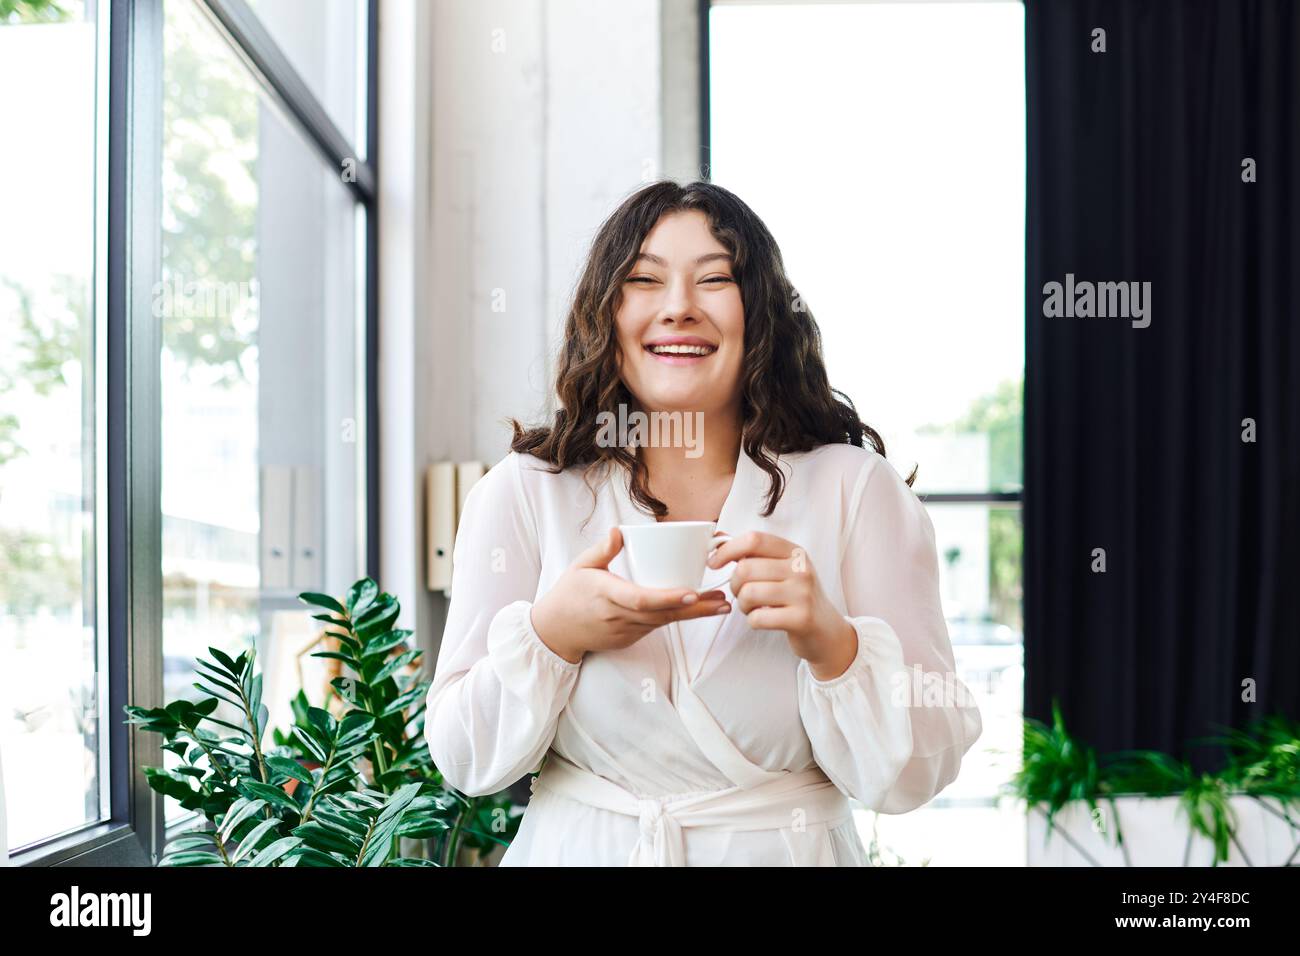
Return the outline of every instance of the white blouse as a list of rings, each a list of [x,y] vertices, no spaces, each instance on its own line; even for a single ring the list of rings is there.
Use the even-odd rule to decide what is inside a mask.
[[[735,564],[707,570],[702,587],[725,590],[732,612],[658,628],[625,649],[587,653],[578,664],[556,655],[533,631],[528,611],[579,555],[617,524],[653,523],[630,496],[626,472],[609,467],[598,482],[593,517],[582,527],[594,501],[578,467],[553,476],[537,457],[511,452],[469,490],[455,540],[451,600],[428,701],[425,735],[433,760],[448,783],[469,796],[493,794],[542,766],[519,830],[499,865],[868,865],[846,797],[883,813],[903,813],[924,804],[956,778],[963,755],[983,732],[979,710],[957,674],[940,601],[933,527],[927,511],[890,463],[873,451],[844,443],[779,456],[786,488],[772,515],[762,518],[770,479],[742,449],[717,528],[734,535],[760,529],[803,547],[827,596],[857,630],[858,654],[843,675],[821,682],[792,650],[784,631],[751,630],[728,585]],[[629,579],[623,550],[608,568]]]

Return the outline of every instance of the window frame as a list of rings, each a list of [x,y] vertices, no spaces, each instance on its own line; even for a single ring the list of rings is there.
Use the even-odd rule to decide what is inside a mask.
[[[163,766],[162,739],[126,723],[123,706],[163,706],[161,448],[161,332],[152,310],[154,289],[161,275],[161,193],[163,28],[164,0],[110,0],[98,13],[96,54],[108,58],[96,68],[96,238],[94,331],[97,374],[97,406],[96,591],[97,646],[107,646],[107,707],[108,765],[99,782],[108,792],[109,818],[37,842],[10,855],[12,866],[153,866],[174,832],[193,826],[193,816],[167,828],[163,796],[150,788],[143,768]],[[363,161],[244,0],[191,0],[213,23],[261,86],[333,169],[354,159],[356,178],[343,181],[365,218],[364,249],[359,251],[364,287],[364,315],[361,443],[364,447],[363,514],[358,516],[368,575],[377,576],[379,562],[378,331],[378,0],[364,0],[366,34],[364,87],[366,156]]]

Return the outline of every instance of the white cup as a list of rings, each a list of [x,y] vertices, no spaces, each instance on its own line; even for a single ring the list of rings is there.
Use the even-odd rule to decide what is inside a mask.
[[[715,536],[716,521],[671,521],[634,525],[619,525],[633,582],[643,587],[700,590],[709,553],[717,546],[729,540],[731,536],[723,534]]]

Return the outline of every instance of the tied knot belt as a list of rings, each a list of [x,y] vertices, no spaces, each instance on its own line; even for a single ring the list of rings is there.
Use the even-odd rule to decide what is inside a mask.
[[[534,786],[595,807],[634,817],[639,823],[639,835],[628,861],[628,866],[685,866],[684,827],[728,831],[779,830],[787,841],[794,866],[836,865],[826,828],[852,820],[848,799],[818,767],[785,774],[749,789],[736,787],[699,794],[672,795],[656,798],[639,797],[614,782],[579,767],[552,751]]]

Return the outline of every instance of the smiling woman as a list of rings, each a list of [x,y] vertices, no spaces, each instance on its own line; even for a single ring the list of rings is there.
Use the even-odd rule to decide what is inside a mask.
[[[780,252],[766,227],[737,196],[713,184],[658,182],[631,195],[600,228],[569,312],[556,386],[562,406],[549,427],[516,430],[511,452],[468,492],[454,546],[452,598],[428,704],[425,734],[435,763],[450,784],[470,795],[494,793],[542,765],[528,811],[501,865],[868,865],[848,798],[887,813],[905,813],[948,786],[983,725],[969,693],[939,702],[899,700],[894,685],[916,672],[955,682],[952,649],[940,608],[933,528],[917,496],[886,460],[881,439],[828,384],[816,324],[785,274]],[[632,584],[620,527],[713,519],[731,537],[714,550],[700,589],[650,588]],[[704,440],[697,456],[666,444],[611,444],[602,425],[629,408],[638,414],[700,416]],[[585,487],[593,506],[580,523]]]
[[[705,454],[711,444],[721,443],[723,454],[716,469],[719,486],[713,495],[717,506],[725,495],[734,454],[732,438],[739,433],[738,389],[745,328],[744,309],[738,285],[732,274],[734,257],[711,232],[708,216],[698,208],[666,212],[645,239],[626,281],[614,321],[618,334],[618,373],[639,407],[649,410],[652,417],[683,408],[696,412],[703,425],[700,441]],[[645,463],[659,476],[677,469],[654,468],[653,451],[644,451]],[[705,502],[706,518],[717,516],[714,502]],[[683,513],[669,505],[668,513],[681,520]],[[666,496],[670,491],[660,482],[657,493]]]
[[[599,449],[595,441],[595,417],[602,409],[616,413],[620,405],[645,408],[684,407],[705,412],[707,436],[732,434],[734,440],[720,442],[723,462],[734,461],[735,436],[743,419],[746,447],[771,479],[770,508],[780,499],[784,479],[764,445],[779,453],[811,449],[827,442],[848,442],[884,454],[884,444],[874,429],[860,421],[850,400],[830,386],[821,353],[820,334],[812,313],[787,277],[779,248],[763,222],[735,194],[714,184],[659,182],[639,190],[608,217],[595,239],[567,317],[555,388],[562,407],[552,425],[526,430],[514,421],[513,452],[534,454],[561,469],[582,465],[589,471],[613,463],[630,473],[634,500],[658,516],[669,509],[648,491],[648,463],[625,448]],[[648,346],[682,340],[715,348],[706,359],[652,356]]]

